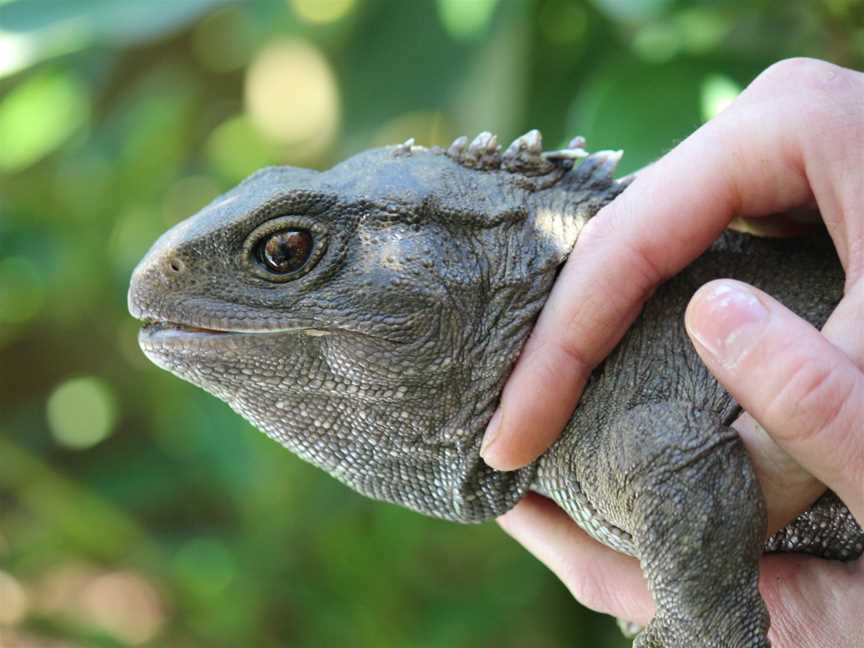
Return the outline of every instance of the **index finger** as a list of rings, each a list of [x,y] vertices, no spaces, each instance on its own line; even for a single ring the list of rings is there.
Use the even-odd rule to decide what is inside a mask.
[[[759,216],[787,210],[816,198],[828,223],[827,212],[839,202],[829,182],[820,181],[861,153],[832,133],[832,122],[859,117],[860,100],[843,89],[853,72],[819,61],[800,59],[778,63],[760,76],[726,111],[705,125],[637,177],[625,192],[588,222],[561,273],[502,394],[501,403],[486,432],[482,454],[488,465],[500,470],[515,469],[533,460],[555,440],[568,420],[591,371],[612,350],[628,328],[655,287],[687,265],[708,248],[736,215]]]

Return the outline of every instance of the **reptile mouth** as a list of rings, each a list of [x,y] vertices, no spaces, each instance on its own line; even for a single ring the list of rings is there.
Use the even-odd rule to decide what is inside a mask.
[[[217,334],[229,334],[233,331],[218,329],[167,321],[144,321],[142,324],[142,330],[146,330],[150,332],[155,333],[165,330],[170,330],[194,333]]]
[[[224,328],[213,328],[190,324],[169,321],[155,320],[143,320],[140,331],[139,337],[142,341],[163,343],[180,342],[187,340],[199,340],[223,337],[238,338],[242,337],[279,334],[294,334],[303,333],[310,336],[316,336],[328,335],[327,331],[311,328],[307,326],[291,326],[283,328],[265,328],[261,329],[241,328],[230,329]]]
[[[195,338],[216,336],[233,335],[233,331],[222,330],[168,321],[143,321],[140,330],[140,338],[152,341],[167,341],[171,339]]]

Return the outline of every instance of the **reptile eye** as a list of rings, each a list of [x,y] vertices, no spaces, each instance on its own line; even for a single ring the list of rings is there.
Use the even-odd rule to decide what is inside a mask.
[[[324,256],[328,246],[328,232],[326,226],[315,218],[300,214],[285,214],[262,222],[249,233],[243,243],[241,262],[252,275],[271,284],[279,284],[294,281],[312,271]]]
[[[258,245],[258,257],[267,267],[270,271],[279,274],[285,274],[295,272],[302,268],[310,258],[314,245],[313,237],[309,231],[304,229],[287,229],[273,234],[263,239]]]

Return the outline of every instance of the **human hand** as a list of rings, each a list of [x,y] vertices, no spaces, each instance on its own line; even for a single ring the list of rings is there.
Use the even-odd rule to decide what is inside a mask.
[[[616,345],[656,285],[676,273],[706,249],[736,215],[759,217],[816,203],[830,232],[846,274],[845,296],[820,333],[763,293],[731,281],[715,282],[699,290],[685,316],[689,333],[705,363],[761,426],[745,415],[735,424],[750,452],[768,505],[771,532],[811,505],[827,485],[841,497],[859,521],[864,519],[864,329],[860,324],[864,306],[864,190],[864,75],[818,61],[798,59],[770,67],[723,113],[637,177],[629,189],[588,224],[567,263],[505,389],[498,414],[491,425],[483,455],[491,466],[508,470],[530,462],[552,442],[567,421],[590,371]],[[530,498],[502,519],[502,525],[553,569],[585,604],[636,621],[647,621],[653,610],[637,565],[588,539],[563,513],[539,498]],[[772,635],[783,645],[782,637],[795,637],[795,645],[838,645],[836,636],[818,642],[813,634],[860,626],[864,573],[861,562],[846,565],[798,556],[768,556],[763,559],[762,588],[773,617]],[[731,343],[727,333],[745,320],[743,332]],[[736,353],[738,362],[730,364],[726,353]],[[752,319],[761,307],[764,319]]]

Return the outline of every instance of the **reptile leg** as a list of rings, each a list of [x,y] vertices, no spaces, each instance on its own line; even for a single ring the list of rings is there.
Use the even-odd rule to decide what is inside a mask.
[[[736,432],[723,424],[717,415],[703,412],[681,402],[635,408],[612,425],[606,439],[610,452],[598,454],[609,458],[607,478],[614,481],[603,488],[620,488],[616,506],[621,508],[603,513],[609,519],[631,520],[628,526],[657,607],[656,616],[635,639],[635,648],[748,648],[767,647],[768,614],[758,590],[758,563],[765,531],[764,503],[752,467]]]
[[[803,553],[840,561],[850,561],[859,559],[864,553],[864,532],[849,510],[834,492],[828,491],[814,503],[812,507],[800,515],[785,527],[774,534],[765,545],[765,552],[788,552]]]

